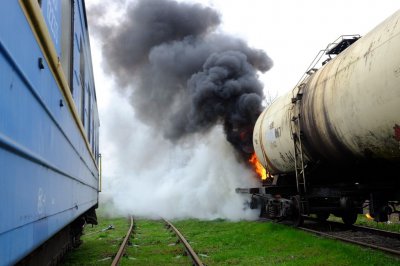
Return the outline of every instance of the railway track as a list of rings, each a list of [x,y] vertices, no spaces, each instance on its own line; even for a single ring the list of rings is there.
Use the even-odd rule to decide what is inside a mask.
[[[202,266],[204,265],[193,249],[189,243],[178,229],[170,222],[168,220],[162,219],[162,221],[165,225],[165,227],[173,233],[178,239],[175,244],[181,243],[183,246],[185,250],[185,254],[189,256],[192,261],[192,265],[198,266]],[[119,265],[119,263],[121,259],[126,253],[126,249],[128,242],[129,244],[129,239],[134,232],[133,233],[134,224],[134,220],[132,216],[130,218],[131,223],[127,233],[114,259],[111,265],[114,266]]]
[[[179,240],[184,246],[187,254],[191,257],[193,264],[194,265],[198,266],[202,266],[204,265],[193,249],[189,243],[175,226],[167,220],[165,219],[163,219],[166,224],[167,228],[171,229],[176,235],[179,239]]]
[[[340,222],[328,221],[321,221],[315,218],[304,216],[304,224],[297,228],[304,231],[328,238],[335,239],[341,241],[355,244],[361,246],[385,252],[385,253],[400,257],[400,233],[371,228],[371,227],[360,226],[354,225],[350,227]],[[275,222],[277,221],[266,218],[260,218],[259,222]],[[294,225],[290,222],[286,220],[278,222],[289,226],[293,226]]]
[[[315,219],[307,217],[304,224],[299,229],[322,236],[370,248],[383,251],[390,254],[400,257],[400,233],[392,232],[361,226],[354,225],[349,227],[341,223],[330,221],[320,222]]]
[[[134,225],[134,221],[133,216],[130,216],[130,226],[126,235],[111,265],[114,266],[119,265],[119,262],[123,255],[124,255],[126,247],[132,234]]]

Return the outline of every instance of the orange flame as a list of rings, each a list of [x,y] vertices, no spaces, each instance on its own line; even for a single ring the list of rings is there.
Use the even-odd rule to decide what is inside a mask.
[[[266,180],[267,178],[267,172],[266,170],[258,160],[256,155],[254,152],[249,160],[250,163],[252,164],[253,168],[258,175],[262,180]]]
[[[365,215],[367,219],[371,220],[375,219],[368,213],[365,214]]]

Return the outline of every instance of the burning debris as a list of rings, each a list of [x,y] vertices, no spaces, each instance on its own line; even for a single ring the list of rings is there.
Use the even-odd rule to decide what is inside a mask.
[[[208,132],[215,124],[222,124],[228,140],[247,162],[253,152],[252,139],[253,127],[258,116],[262,110],[263,86],[258,79],[257,71],[265,72],[272,67],[272,60],[261,50],[250,48],[243,40],[220,33],[216,30],[221,22],[220,15],[213,9],[196,4],[181,3],[171,0],[139,0],[129,5],[126,18],[121,24],[115,27],[103,27],[97,28],[107,41],[103,46],[103,53],[107,69],[114,75],[123,90],[131,90],[131,103],[138,118],[159,131],[168,139],[175,142],[182,140],[192,134]]]

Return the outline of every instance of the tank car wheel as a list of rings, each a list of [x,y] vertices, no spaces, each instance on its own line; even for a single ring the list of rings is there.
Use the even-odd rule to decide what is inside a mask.
[[[347,225],[347,226],[351,226],[356,222],[358,215],[359,214],[355,211],[349,211],[344,213],[343,212],[342,219],[343,223]]]
[[[260,205],[260,213],[259,217],[262,218],[267,218],[266,205],[263,201]]]
[[[258,200],[256,198],[252,197],[250,202],[249,205],[250,209],[257,209],[259,205],[258,202]]]
[[[304,221],[304,219],[302,215],[303,214],[301,205],[300,201],[300,197],[301,196],[297,195],[291,198],[291,199],[293,203],[292,210],[292,217],[293,225],[294,227],[298,227],[302,225]]]
[[[331,213],[325,212],[318,212],[320,213],[316,213],[317,220],[318,219],[320,222],[324,222],[329,218],[330,214]]]

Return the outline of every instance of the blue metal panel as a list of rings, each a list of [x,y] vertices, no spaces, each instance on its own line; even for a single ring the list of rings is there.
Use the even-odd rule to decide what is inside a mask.
[[[98,202],[98,171],[65,99],[44,59],[44,69],[39,69],[38,60],[44,56],[17,1],[5,1],[0,10],[2,21],[0,27],[0,190],[0,265],[6,265],[15,263]],[[57,3],[59,7],[59,1],[43,0],[42,9],[49,3]],[[91,73],[91,66],[88,64],[86,72]],[[60,26],[60,15],[56,15]],[[80,34],[88,38],[83,30]],[[61,100],[64,106],[59,106]],[[18,34],[14,33],[18,28]]]
[[[37,86],[34,86],[34,81],[37,75],[24,74],[30,70],[34,71],[35,65],[30,68],[21,69],[0,42],[0,49],[8,59],[1,61],[1,67],[6,76],[0,82],[1,86],[10,88],[1,92],[1,100],[0,110],[5,119],[0,122],[0,131],[7,136],[12,136],[13,141],[30,148],[42,156],[47,158],[55,165],[70,163],[69,167],[66,164],[64,168],[69,168],[76,173],[79,168],[70,167],[81,163],[80,155],[85,155],[83,163],[86,164],[86,169],[79,169],[82,171],[87,171],[94,178],[85,180],[95,185],[96,183],[96,168],[73,120],[71,115],[66,107],[59,107],[59,100],[66,102],[53,79],[49,70],[41,70],[48,73],[41,83],[37,81]],[[79,142],[76,148],[73,144],[74,137]],[[64,120],[65,124],[64,129],[59,122]],[[27,134],[26,129],[31,129],[30,134]],[[40,86],[40,84],[47,84],[51,86]],[[18,54],[13,58],[18,59]],[[20,61],[26,61],[24,57]],[[39,51],[37,55],[41,55]],[[3,81],[8,82],[3,84]]]

